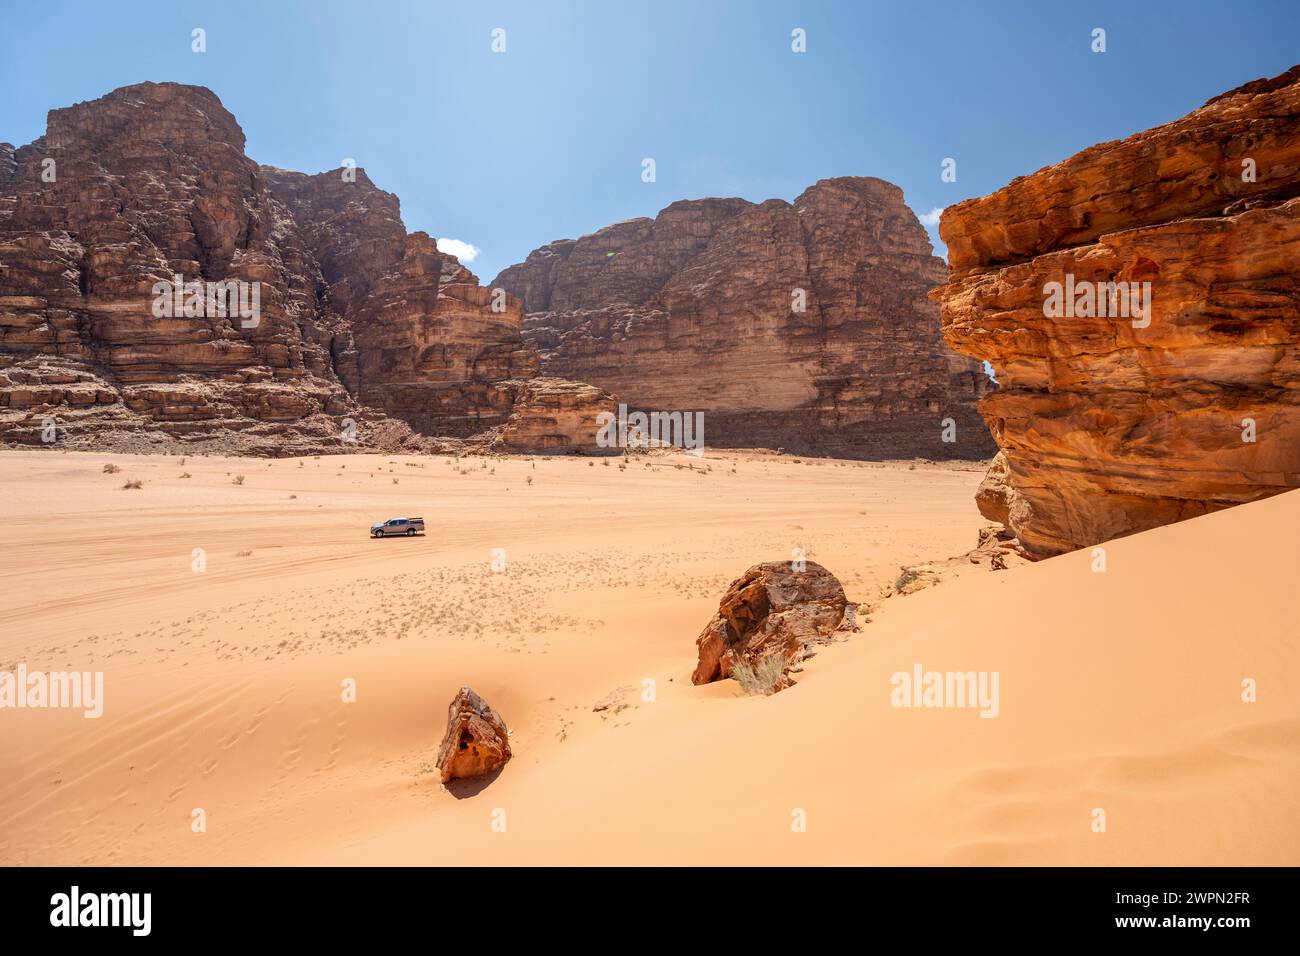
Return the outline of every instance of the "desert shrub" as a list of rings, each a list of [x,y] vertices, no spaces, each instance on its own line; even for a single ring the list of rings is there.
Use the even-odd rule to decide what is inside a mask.
[[[232,483],[236,485],[242,485],[245,480],[245,476],[241,474],[233,476]]]
[[[136,479],[134,480],[129,480],[122,486],[123,490],[138,490],[143,488],[143,481]]]
[[[923,575],[918,570],[909,568],[902,571],[895,581],[893,586],[895,591],[902,591],[910,584],[920,579]]]
[[[105,474],[115,474],[120,472],[120,467],[112,463],[108,463],[103,466],[102,472]]]
[[[903,594],[908,594],[939,583],[940,579],[938,575],[928,570],[918,568],[914,569],[910,568],[903,571],[894,582],[894,591]]]
[[[753,666],[744,661],[737,662],[733,667],[732,676],[740,685],[746,695],[770,695],[774,693],[786,667],[786,658],[783,648],[773,647],[764,652]]]

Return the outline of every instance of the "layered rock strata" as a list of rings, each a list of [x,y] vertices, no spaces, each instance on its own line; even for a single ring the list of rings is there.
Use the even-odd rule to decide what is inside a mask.
[[[937,309],[926,294],[946,273],[898,187],[873,177],[822,180],[791,202],[714,199],[675,202],[653,218],[620,222],[577,240],[553,242],[498,275],[493,284],[524,302],[524,337],[541,351],[543,372],[602,386],[638,411],[703,411],[705,445],[773,447],[802,453],[858,457],[980,458],[993,454],[993,445],[974,405],[988,387],[980,363],[955,355],[942,342]]]
[[[990,194],[946,209],[939,229],[950,250],[951,276],[933,295],[941,303],[945,339],[957,351],[992,363],[999,385],[980,405],[1002,453],[980,492],[981,511],[1009,525],[1027,551],[1039,557],[1087,546],[1300,486],[1300,136],[1300,66],[1272,79],[1256,81],[1222,95],[1181,119],[1119,141],[1100,144]]]
[[[244,133],[213,93],[201,87],[144,82],[50,114],[46,135],[19,150],[0,144],[0,441],[133,448],[199,447],[270,454],[344,450],[388,444],[428,447],[430,437],[473,439],[523,415],[511,404],[521,382],[537,374],[538,355],[520,339],[520,302],[491,292],[425,233],[406,233],[396,197],[375,187],[362,169],[347,168],[311,176],[258,165],[244,154]],[[241,311],[213,295],[227,284]]]

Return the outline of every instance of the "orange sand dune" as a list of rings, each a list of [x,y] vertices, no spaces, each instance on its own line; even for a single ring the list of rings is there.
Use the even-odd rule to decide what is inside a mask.
[[[868,625],[810,660],[796,687],[770,698],[741,698],[732,682],[692,688],[693,642],[728,582],[754,562],[787,558],[796,546],[840,576],[851,598],[869,602],[902,564],[950,556],[972,547],[982,521],[971,503],[979,468],[802,461],[744,452],[595,463],[568,458],[488,460],[367,455],[295,461],[4,452],[0,669],[102,670],[106,686],[101,719],[61,710],[0,709],[0,862],[21,864],[466,863],[1300,864],[1300,672],[1292,594],[1300,498],[1294,493],[1109,544],[1103,574],[1086,552],[995,573],[973,568],[926,591],[887,600]],[[510,723],[515,759],[495,778],[447,791],[431,769],[452,693],[473,685]],[[923,670],[997,672],[999,713],[892,706],[892,674]],[[397,514],[423,514],[431,534],[410,540],[370,541],[368,524]],[[1257,681],[1258,702],[1242,702],[1244,678]],[[491,571],[492,549],[505,549],[506,572]],[[203,810],[207,832],[192,831],[193,810]],[[342,701],[344,681],[355,681],[356,702]]]

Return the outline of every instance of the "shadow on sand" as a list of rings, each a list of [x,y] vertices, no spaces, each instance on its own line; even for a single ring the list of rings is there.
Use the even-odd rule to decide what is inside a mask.
[[[469,778],[454,779],[445,784],[446,788],[458,799],[465,799],[477,795],[485,789],[500,776],[505,767],[501,767],[489,773]]]

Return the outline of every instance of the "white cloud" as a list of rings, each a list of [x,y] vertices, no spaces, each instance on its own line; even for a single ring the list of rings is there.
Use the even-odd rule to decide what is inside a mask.
[[[473,262],[480,252],[479,248],[471,244],[458,239],[450,238],[437,238],[436,245],[439,251],[455,256],[463,263]]]
[[[919,217],[920,222],[927,227],[934,227],[938,225],[943,209],[942,207],[937,207],[932,209],[929,213],[924,214]]]

